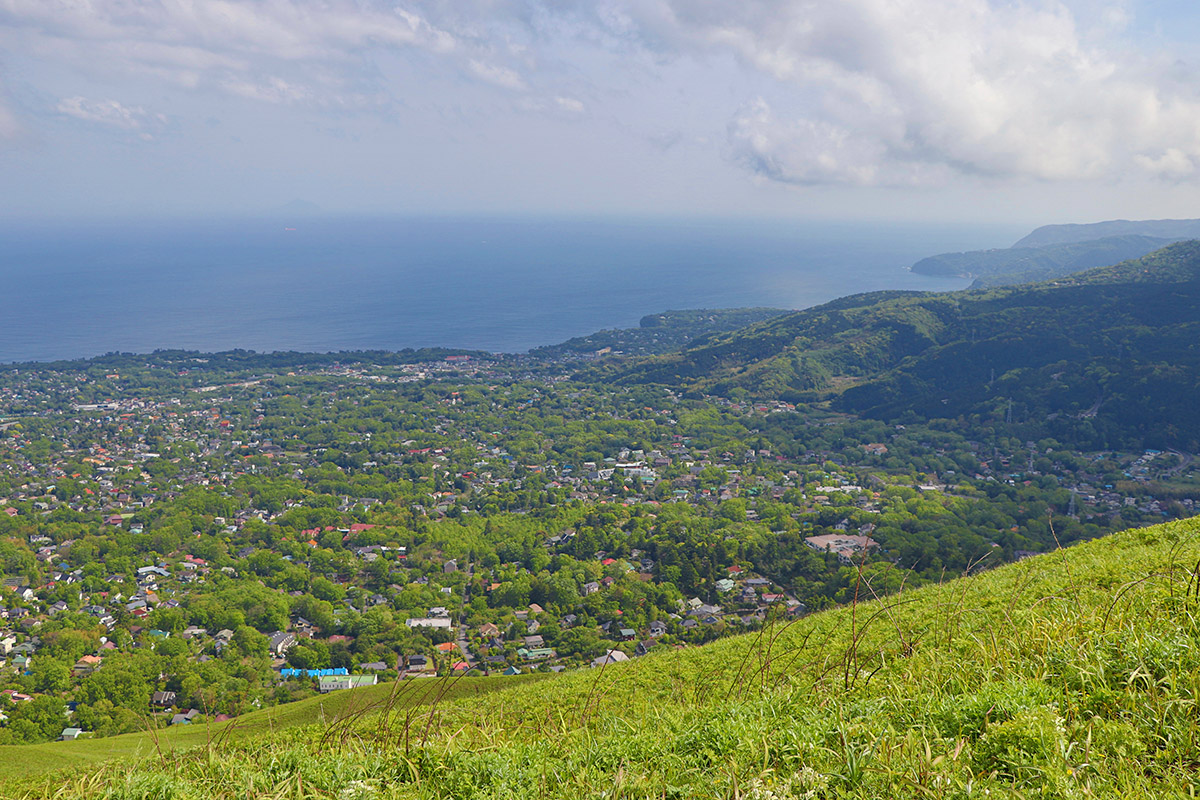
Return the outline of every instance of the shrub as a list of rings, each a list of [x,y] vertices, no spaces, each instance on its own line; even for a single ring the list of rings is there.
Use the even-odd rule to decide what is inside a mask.
[[[1046,786],[1060,782],[1067,774],[1066,754],[1067,750],[1067,736],[1061,719],[1051,706],[1043,706],[1020,711],[1010,720],[989,726],[973,749],[973,759],[977,767],[1024,786]]]

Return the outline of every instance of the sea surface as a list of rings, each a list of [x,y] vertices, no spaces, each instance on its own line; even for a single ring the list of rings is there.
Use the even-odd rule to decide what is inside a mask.
[[[603,329],[635,326],[643,315],[673,309],[769,306],[800,309],[849,294],[884,289],[943,290],[965,288],[966,280],[915,275],[905,269],[920,258],[942,252],[1007,246],[1026,231],[1009,226],[874,225],[768,221],[485,218],[320,218],[107,223],[0,224],[0,363],[79,358],[111,352],[145,352],[169,348],[214,351],[227,349],[325,351],[441,346],[514,353]]]

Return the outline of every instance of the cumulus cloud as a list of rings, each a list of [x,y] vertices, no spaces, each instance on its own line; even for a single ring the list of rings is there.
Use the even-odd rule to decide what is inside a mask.
[[[1167,178],[1182,179],[1190,176],[1196,172],[1196,166],[1194,156],[1190,156],[1177,148],[1169,148],[1157,158],[1143,154],[1139,154],[1135,156],[1136,163],[1150,173]]]
[[[724,75],[732,88],[716,117],[689,119],[682,134],[692,141],[724,129],[729,158],[766,180],[800,184],[905,185],[936,183],[958,175],[1055,181],[1148,175],[1170,181],[1192,180],[1200,173],[1200,81],[1186,66],[1131,46],[1131,7],[1119,0],[1100,5],[1060,0],[576,0],[204,0],[0,0],[0,48],[18,46],[84,69],[154,76],[183,87],[211,88],[256,102],[364,109],[402,98],[408,87],[382,66],[407,53],[425,69],[439,70],[521,96],[514,106],[533,112],[581,115],[585,96],[596,117],[624,118],[619,105],[635,91],[686,94],[661,67],[670,63],[741,64]],[[82,104],[71,115],[102,113]]]
[[[796,183],[910,184],[958,173],[1055,180],[1105,177],[1137,169],[1173,179],[1189,175],[1200,152],[1200,100],[1194,82],[1168,79],[1172,65],[1140,57],[1103,37],[1125,26],[1124,16],[1109,9],[1088,26],[1080,25],[1067,6],[1053,0],[1012,4],[979,0],[838,0],[747,0],[737,3],[662,0],[606,4],[595,24],[665,53],[727,52],[777,84],[770,101],[755,101],[739,109],[727,128],[733,158],[768,179]]]
[[[784,121],[778,119],[764,100],[760,98],[741,110],[729,124],[728,133],[735,159],[753,172],[771,180],[799,184],[843,183],[867,185],[879,182],[885,159],[884,148],[874,137],[858,134],[848,128],[825,121],[804,119]]]

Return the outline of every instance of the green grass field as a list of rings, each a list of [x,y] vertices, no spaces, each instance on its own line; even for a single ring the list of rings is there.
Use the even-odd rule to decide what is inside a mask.
[[[120,759],[6,785],[12,797],[210,800],[285,798],[464,798],[702,797],[759,800],[862,798],[1069,798],[1192,797],[1200,784],[1200,524],[1190,521],[1119,534],[968,578],[876,599],[863,584],[859,603],[700,648],[661,651],[625,664],[418,704],[318,721],[314,709],[297,710],[299,725],[271,732],[265,722],[209,747],[200,731],[169,759],[146,751],[138,762]]]
[[[182,752],[198,748],[207,749],[247,738],[280,736],[290,729],[303,726],[326,727],[337,725],[357,716],[371,713],[385,704],[416,708],[438,702],[451,702],[537,680],[540,676],[460,678],[449,681],[427,679],[340,691],[246,714],[232,721],[208,724],[200,723],[110,737],[31,745],[0,746],[0,786],[9,786],[24,779],[75,768],[91,767],[116,759],[132,762],[148,759],[172,758]]]

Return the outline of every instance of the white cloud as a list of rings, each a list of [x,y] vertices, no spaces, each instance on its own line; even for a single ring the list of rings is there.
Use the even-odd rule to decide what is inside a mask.
[[[244,80],[235,78],[225,81],[222,85],[229,91],[237,95],[254,100],[276,103],[290,103],[303,101],[309,97],[310,93],[305,87],[294,84],[278,77],[270,77],[261,81]]]
[[[470,72],[476,77],[488,83],[504,88],[514,90],[523,90],[527,88],[525,82],[516,71],[506,67],[488,63],[475,59],[470,59],[467,64]]]
[[[146,129],[163,125],[168,119],[163,115],[150,112],[139,106],[126,106],[115,100],[94,101],[80,96],[62,98],[55,109],[60,113],[77,119],[130,131],[140,131],[145,133]]]
[[[257,102],[345,109],[438,105],[447,89],[418,86],[412,75],[467,76],[482,87],[522,93],[515,106],[533,112],[628,120],[631,128],[678,129],[678,140],[696,141],[724,129],[726,149],[733,161],[769,181],[804,184],[925,185],[964,175],[1047,181],[1114,178],[1131,174],[1181,181],[1200,176],[1200,81],[1185,65],[1135,48],[1136,5],[1125,0],[956,0],[454,0],[0,0],[0,50],[31,52],[114,84],[146,76],[178,86],[215,90]],[[140,117],[70,97],[62,113],[118,127]],[[672,85],[668,64],[704,64],[729,87]],[[695,91],[697,112],[683,121],[645,113],[656,101]],[[0,136],[16,122],[0,106]],[[99,93],[75,86],[54,94]]]
[[[554,101],[560,110],[575,114],[582,113],[586,110],[583,102],[573,97],[555,96]]]
[[[429,24],[424,18],[390,3],[327,0],[321,3],[286,0],[128,0],[117,2],[92,2],[76,0],[0,0],[0,13],[8,17],[10,24],[36,29],[49,36],[101,42],[156,42],[166,48],[200,48],[214,52],[267,56],[284,60],[299,60],[346,55],[349,49],[373,46],[418,46],[441,53],[455,48],[454,36]]]
[[[730,124],[728,132],[735,158],[753,172],[770,180],[800,184],[843,183],[869,185],[879,182],[884,160],[883,146],[872,137],[858,134],[844,127],[825,121],[804,119],[787,122],[777,119],[766,102],[760,98],[739,112]]]
[[[1189,156],[1177,148],[1169,148],[1156,158],[1145,154],[1139,154],[1135,156],[1135,161],[1149,173],[1169,179],[1181,179],[1189,177],[1196,172],[1195,156]]]
[[[746,0],[736,3],[665,0],[608,3],[594,24],[664,53],[731,53],[751,69],[774,80],[770,100],[740,108],[727,128],[734,158],[771,180],[802,183],[906,184],[957,173],[1051,180],[1102,178],[1137,170],[1176,177],[1189,173],[1200,152],[1200,101],[1195,80],[1179,81],[1169,76],[1175,65],[1138,56],[1110,40],[1127,25],[1122,6],[1109,6],[1083,27],[1064,4],[1050,0],[1011,4],[981,0],[838,0]]]
[[[410,49],[466,60],[477,47],[463,48],[454,33],[432,24],[426,17],[385,0],[219,0],[124,0],[103,3],[84,0],[0,0],[0,33],[7,31],[9,42],[89,71],[121,76],[152,74],[184,87],[216,87],[238,95],[273,102],[304,100],[337,104],[337,95],[366,80],[378,78],[370,60],[381,52]],[[501,65],[486,67],[481,61],[479,70],[468,64],[468,71],[491,83],[515,83],[515,73]]]

